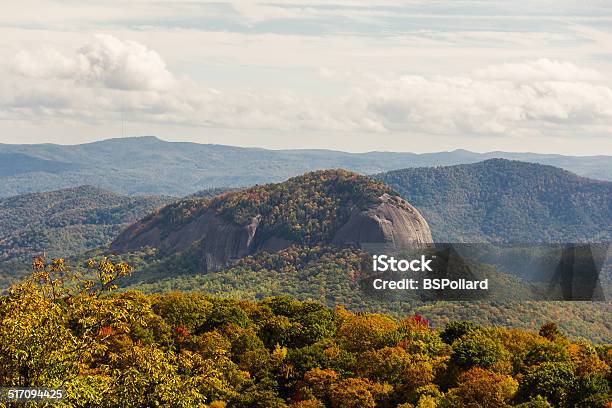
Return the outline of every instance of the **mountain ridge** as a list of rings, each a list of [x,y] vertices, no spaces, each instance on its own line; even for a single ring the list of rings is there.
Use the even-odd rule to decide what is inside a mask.
[[[501,242],[527,243],[532,242],[612,242],[612,182],[589,179],[552,166],[501,159],[490,159],[479,163],[412,169],[402,169],[378,174],[374,176],[397,191],[421,210],[431,226],[434,239],[441,242]]]
[[[333,168],[342,168],[364,174],[374,174],[396,169],[473,163],[497,156],[554,165],[587,177],[608,180],[612,180],[612,156],[572,156],[493,152],[489,153],[478,153],[462,150],[434,153],[380,152],[352,153],[321,149],[301,149],[271,150],[247,147],[237,147],[215,144],[202,144],[191,142],[168,142],[153,136],[109,139],[78,145],[41,144],[23,145],[0,144],[0,155],[19,154],[33,164],[16,174],[0,174],[0,196],[6,196],[64,188],[87,184],[129,195],[165,195],[184,196],[206,188],[221,187],[242,187],[258,184],[281,181],[305,172]]]

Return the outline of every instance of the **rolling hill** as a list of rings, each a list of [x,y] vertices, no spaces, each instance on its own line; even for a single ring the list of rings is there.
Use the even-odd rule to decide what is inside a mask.
[[[137,195],[165,195],[184,196],[209,187],[242,187],[256,184],[281,181],[308,171],[332,168],[342,168],[364,174],[372,174],[400,168],[472,163],[491,158],[503,158],[533,162],[557,166],[587,177],[612,180],[612,156],[573,157],[569,156],[495,152],[481,154],[462,150],[447,152],[421,154],[384,152],[350,153],[328,150],[272,150],[192,143],[167,142],[154,137],[136,137],[134,138],[110,139],[98,142],[76,145],[35,144],[31,145],[0,145],[0,182],[0,196],[5,197],[20,194],[66,188],[87,184],[124,194]]]
[[[51,256],[70,256],[89,249],[107,245],[126,227],[157,208],[174,200],[174,198],[157,196],[130,197],[88,186],[79,187],[42,193],[33,193],[0,199],[0,261],[15,259],[29,260],[32,255],[45,251]]]
[[[421,211],[429,224],[436,242],[495,242],[512,243],[595,242],[612,242],[612,183],[584,178],[551,166],[500,159],[492,159],[478,163],[453,166],[396,170],[374,176],[397,191]]]

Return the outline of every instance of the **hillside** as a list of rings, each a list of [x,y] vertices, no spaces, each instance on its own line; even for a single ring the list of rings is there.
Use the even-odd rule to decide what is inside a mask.
[[[212,187],[214,188],[209,188],[198,191],[185,197],[187,199],[199,199],[212,198],[226,193],[236,191],[240,188],[220,187]]]
[[[332,168],[342,168],[364,174],[372,174],[401,168],[472,163],[498,157],[554,165],[587,177],[612,180],[612,156],[577,157],[539,154],[494,152],[481,154],[462,150],[447,152],[419,154],[386,152],[350,153],[328,150],[272,150],[192,143],[166,142],[154,137],[138,137],[136,138],[113,139],[78,145],[60,145],[48,144],[16,145],[0,144],[0,193],[0,197],[72,187],[87,184],[125,194],[184,196],[209,187],[243,187],[261,183],[278,182],[309,171]]]
[[[556,321],[571,338],[585,338],[598,343],[612,342],[612,324],[608,317],[612,309],[610,302],[549,302],[516,300],[524,298],[525,284],[509,275],[497,290],[505,292],[499,300],[459,302],[447,301],[432,301],[424,302],[402,293],[397,299],[381,298],[370,294],[363,290],[361,278],[363,270],[363,252],[348,248],[337,248],[326,246],[309,247],[291,247],[272,254],[260,253],[243,258],[222,271],[203,274],[194,272],[194,263],[197,259],[188,252],[180,255],[160,258],[149,252],[129,254],[123,257],[136,267],[135,273],[122,284],[126,290],[139,290],[147,293],[194,292],[239,299],[260,300],[270,296],[287,295],[300,300],[314,300],[332,307],[341,304],[354,312],[387,313],[397,317],[409,314],[419,313],[428,318],[434,327],[440,327],[453,319],[469,320],[481,324],[493,324],[508,327],[535,330],[546,321]]]
[[[77,169],[80,166],[55,160],[48,160],[30,156],[22,153],[0,153],[0,177],[13,176],[24,173],[44,173],[57,174],[66,172]]]
[[[29,260],[35,253],[46,252],[50,255],[70,256],[88,249],[107,245],[126,227],[157,208],[173,200],[173,198],[156,196],[130,197],[88,186],[41,193],[35,193],[0,199],[0,261],[15,259]]]
[[[508,293],[505,301],[462,303],[434,302],[424,303],[408,299],[389,301],[369,296],[360,288],[361,252],[334,246],[331,232],[339,230],[337,226],[327,229],[323,228],[330,215],[360,202],[370,202],[383,194],[395,194],[388,186],[371,182],[369,178],[359,177],[351,190],[314,182],[318,179],[310,174],[283,183],[256,187],[224,195],[211,200],[188,200],[168,206],[131,227],[113,245],[114,250],[135,251],[127,257],[137,265],[137,271],[126,283],[128,288],[156,292],[195,290],[225,296],[252,299],[287,294],[303,300],[314,299],[329,305],[343,304],[352,310],[392,313],[397,316],[415,311],[423,311],[437,325],[459,316],[481,323],[490,323],[532,329],[549,319],[561,320],[564,329],[574,337],[586,337],[600,342],[612,340],[612,328],[605,318],[609,303],[529,303],[512,301],[511,294],[516,293],[518,299],[525,286],[511,276],[503,287]],[[490,240],[483,230],[461,231],[467,224],[462,220],[453,224],[456,214],[450,205],[459,201],[453,194],[471,197],[471,205],[501,197],[505,204],[504,194],[511,194],[519,209],[500,207],[497,212],[489,211],[490,216],[503,217],[503,222],[526,227],[513,218],[529,210],[526,204],[542,208],[559,201],[572,190],[581,197],[601,198],[609,184],[580,178],[558,169],[526,163],[494,160],[474,165],[459,166],[463,173],[448,175],[448,183],[461,191],[440,196],[443,179],[430,179],[429,174],[440,169],[417,169],[414,173],[423,172],[423,196],[413,196],[428,199],[427,203],[439,203],[441,214],[448,218],[457,237],[478,234],[479,240]],[[271,236],[280,235],[295,245],[286,248],[278,247],[270,252],[244,251],[238,259],[214,273],[199,273],[207,269],[202,263],[202,248],[193,235],[184,243],[179,238],[193,233],[198,220],[211,208],[225,220],[238,225],[250,225],[254,217],[264,215],[257,225],[261,234],[254,242],[263,243]],[[526,241],[541,242],[552,237],[562,237],[559,226],[545,218],[535,218],[527,231],[542,231],[528,237]],[[581,214],[592,218],[601,217],[601,205],[583,205]],[[146,244],[156,249],[156,253],[138,253]],[[527,191],[533,187],[543,195],[531,196]],[[557,194],[548,199],[547,189]],[[347,219],[347,215],[337,215],[336,219]],[[510,234],[512,230],[499,229],[504,234]],[[466,178],[473,173],[482,177]],[[485,217],[483,222],[496,222]],[[315,173],[330,175],[335,172]],[[329,199],[332,191],[335,198]]]
[[[263,185],[225,194],[211,199],[186,199],[169,205],[146,217],[123,232],[110,246],[113,252],[127,252],[149,247],[157,248],[166,256],[187,251],[199,260],[199,272],[216,271],[245,256],[262,251],[274,252],[295,245],[359,245],[363,243],[391,243],[396,246],[412,243],[424,243],[432,240],[427,224],[416,209],[383,184],[370,178],[342,170],[330,170],[307,173],[280,183]]]
[[[435,241],[442,242],[608,242],[612,241],[612,183],[587,179],[554,167],[516,161],[493,159],[481,163],[443,167],[396,170],[374,176],[397,191],[422,211],[430,226]]]

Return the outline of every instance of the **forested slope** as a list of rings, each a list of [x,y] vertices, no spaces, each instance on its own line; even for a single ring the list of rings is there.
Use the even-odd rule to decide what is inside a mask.
[[[554,167],[516,161],[493,159],[474,164],[397,170],[375,176],[394,189],[421,210],[428,222],[435,240],[439,242],[511,242],[533,243],[568,242],[612,242],[612,183],[587,179]]]
[[[59,255],[68,256],[76,254],[85,250],[107,245],[125,227],[143,217],[158,207],[175,199],[170,197],[152,196],[129,197],[89,186],[73,188],[42,193],[34,193],[0,199],[0,261],[19,258],[27,261],[35,254],[42,251],[54,256]]]
[[[18,145],[0,144],[0,157],[6,161],[6,166],[0,159],[0,197],[72,187],[87,184],[125,194],[184,196],[209,187],[243,187],[257,184],[281,181],[308,171],[335,168],[342,168],[364,174],[372,174],[401,168],[473,163],[492,158],[505,158],[552,165],[563,168],[583,176],[612,181],[612,158],[608,156],[590,156],[580,157],[526,153],[491,152],[477,153],[464,150],[421,154],[397,152],[350,153],[323,149],[278,150],[180,142],[169,142],[153,137],[128,137],[75,145],[37,144]]]

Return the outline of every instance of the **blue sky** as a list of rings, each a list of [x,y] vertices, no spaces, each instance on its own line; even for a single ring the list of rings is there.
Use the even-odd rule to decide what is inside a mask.
[[[606,1],[378,1],[350,0],[306,1],[293,0],[275,1],[41,1],[24,0],[2,8],[0,31],[0,143],[79,143],[122,135],[121,116],[125,118],[125,136],[156,135],[164,139],[274,148],[330,148],[351,151],[387,150],[424,152],[464,148],[479,151],[504,150],[572,154],[612,154],[612,4]]]

